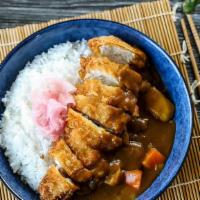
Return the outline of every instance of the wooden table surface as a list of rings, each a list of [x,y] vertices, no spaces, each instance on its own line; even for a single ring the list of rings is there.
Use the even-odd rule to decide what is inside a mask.
[[[137,2],[143,2],[138,0],[128,0],[124,1],[120,0],[0,0],[0,28],[14,27],[15,26],[30,23],[45,21],[52,19],[68,17],[84,14],[93,11],[101,11],[107,9],[111,9],[124,6],[130,5]],[[194,17],[195,21],[200,29],[200,6],[195,13]],[[171,1],[172,5],[178,0]],[[181,16],[181,12],[177,15]],[[148,0],[142,1],[144,2]]]

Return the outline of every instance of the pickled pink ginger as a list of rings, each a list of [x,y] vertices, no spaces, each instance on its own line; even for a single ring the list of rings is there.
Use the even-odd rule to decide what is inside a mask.
[[[45,80],[45,84],[40,86],[42,87],[32,93],[32,101],[33,117],[36,124],[42,131],[45,134],[55,140],[64,132],[65,121],[67,116],[67,112],[68,108],[76,104],[72,95],[76,90],[76,89],[73,85],[66,81],[54,78],[46,78]]]

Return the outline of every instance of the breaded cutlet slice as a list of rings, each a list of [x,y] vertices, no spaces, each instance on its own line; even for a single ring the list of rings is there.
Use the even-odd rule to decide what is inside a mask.
[[[110,133],[103,128],[102,128],[98,126],[90,120],[85,117],[80,113],[70,108],[68,111],[67,120],[67,128],[69,129],[73,129],[80,128],[83,130],[81,136],[86,143],[87,144],[93,148],[107,151],[112,150],[122,145],[122,140],[121,138]]]
[[[84,58],[83,56],[80,60],[80,62],[81,68],[79,72],[80,77],[84,80],[91,79],[97,79],[102,81],[102,83],[107,84],[105,85],[124,87],[131,90],[132,91],[137,94],[139,90],[142,83],[142,78],[140,74],[133,70],[127,65],[124,65],[116,63],[111,61],[106,57],[98,57],[91,56]]]
[[[125,65],[121,65],[117,63],[115,63],[111,61],[106,57],[99,57],[89,56],[87,57],[81,57],[80,62],[81,68],[79,72],[80,77],[84,80],[91,79],[98,79],[102,81],[104,83],[108,85],[117,86],[119,86],[118,73],[118,72],[123,66],[127,66]]]
[[[65,199],[69,199],[78,188],[71,180],[71,179],[63,177],[55,166],[50,166],[50,167],[40,183],[38,190],[39,190],[40,198],[42,200],[52,200]]]
[[[104,36],[93,38],[88,41],[88,45],[92,51],[93,54],[97,56],[105,56],[109,58],[111,60],[118,63],[123,64],[132,64],[137,67],[139,68],[143,68],[146,64],[147,58],[146,54],[141,50],[137,48],[130,45],[119,38],[111,35],[112,36]]]
[[[83,133],[84,135],[84,130],[80,128],[74,128],[76,129],[72,129],[65,133],[65,140],[66,142],[73,152],[77,157],[83,164],[83,165],[87,167],[94,166],[99,160],[101,156],[99,152],[99,151],[96,150],[91,148],[84,140],[84,139],[82,136]]]
[[[85,168],[80,160],[78,160],[76,156],[71,150],[68,146],[63,139],[59,139],[59,140],[55,142],[49,151],[49,155],[59,167],[65,171],[68,176],[76,181],[80,182],[84,182],[88,180],[92,177],[92,173],[87,169]]]
[[[137,95],[140,90],[142,83],[142,76],[137,72],[133,70],[132,70],[128,67],[125,67],[121,68],[119,72],[119,76],[120,84],[124,87],[130,90],[135,94]]]
[[[122,109],[116,108],[112,106],[106,104],[99,101],[99,98],[95,96],[90,96],[90,97],[82,95],[78,95],[74,96],[76,104],[76,109],[81,112],[88,116],[90,118],[96,121],[103,126],[111,130],[112,130],[117,134],[118,134],[124,131],[126,127],[127,122],[129,121],[130,117],[128,114],[124,113]]]
[[[76,85],[77,89],[77,94],[86,95],[84,96],[89,96],[93,95],[94,96],[98,96],[101,102],[117,107],[121,108],[129,112],[134,116],[137,105],[137,99],[129,89],[129,91],[125,91],[123,90],[119,87],[110,86],[103,84],[100,80],[94,79],[90,79],[92,80],[86,80],[82,83],[80,83]]]

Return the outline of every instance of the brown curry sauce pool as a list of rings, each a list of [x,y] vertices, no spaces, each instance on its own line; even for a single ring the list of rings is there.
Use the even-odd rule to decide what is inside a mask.
[[[142,169],[143,172],[141,185],[138,191],[135,190],[124,182],[118,185],[114,186],[109,186],[102,182],[95,190],[85,195],[75,195],[73,199],[78,200],[131,200],[146,190],[160,173],[164,165],[160,166],[156,169],[148,169],[142,166],[142,161],[149,147],[149,146],[153,146],[167,158],[170,154],[174,139],[175,131],[175,121],[171,120],[167,122],[163,122],[155,118],[145,110],[143,104],[142,99],[139,99],[140,117],[148,119],[148,128],[144,131],[138,133],[134,133],[130,130],[128,131],[130,144],[132,140],[132,145],[124,145],[117,150],[108,153],[105,157],[108,161],[120,160],[124,170],[129,170]],[[164,94],[168,96],[165,91],[163,84],[154,67],[150,67],[146,69],[143,75]]]

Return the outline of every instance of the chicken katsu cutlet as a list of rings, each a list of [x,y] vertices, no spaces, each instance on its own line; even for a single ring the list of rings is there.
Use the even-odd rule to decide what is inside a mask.
[[[81,136],[82,138],[85,142],[87,144],[92,148],[101,150],[106,151],[112,150],[118,147],[122,144],[122,139],[119,137],[115,135],[110,133],[103,128],[98,126],[90,120],[88,119],[80,113],[71,109],[69,109],[67,119],[67,129],[75,129],[80,128],[83,130]]]
[[[86,58],[82,57],[80,61],[81,67],[80,71],[79,72],[81,79],[85,80],[90,79],[97,79],[101,80],[104,84],[112,86],[117,86],[124,87],[133,91],[136,95],[139,91],[140,87],[142,83],[142,78],[140,74],[130,68],[128,65],[120,64],[111,61],[106,57],[97,57],[91,56]]]
[[[73,152],[82,163],[87,167],[94,166],[99,160],[101,156],[99,152],[99,151],[96,150],[91,148],[84,140],[84,137],[82,137],[82,134],[84,134],[84,130],[80,128],[76,128],[69,131],[64,135],[66,135],[65,140],[66,142]]]
[[[95,96],[90,96],[90,97],[82,95],[77,95],[75,96],[76,108],[77,110],[85,114],[91,118],[92,119],[96,121],[104,127],[113,131],[115,132],[113,133],[119,134],[123,132],[125,130],[127,122],[129,121],[130,117],[128,114],[124,113],[122,109],[116,108],[112,106],[106,104],[99,101],[99,98]]]
[[[63,177],[55,166],[50,166],[46,174],[43,178],[39,186],[40,199],[43,200],[52,200],[65,199],[69,199],[78,188],[71,180],[71,179]]]
[[[118,71],[124,66],[111,61],[106,57],[98,57],[90,56],[88,57],[81,57],[80,62],[81,68],[79,72],[80,77],[84,80],[89,79],[93,79],[95,78],[100,80],[104,83],[108,85],[117,86],[119,85],[118,75]]]
[[[135,67],[142,68],[146,65],[147,57],[145,53],[139,49],[130,45],[119,38],[114,36],[102,36],[100,37],[93,38],[88,41],[88,45],[92,51],[92,53],[96,56],[105,56],[109,58],[111,60],[118,63],[123,64],[131,64],[135,66]]]
[[[86,80],[82,83],[76,85],[77,89],[77,94],[86,95],[84,96],[89,96],[93,95],[94,96],[98,96],[101,102],[117,107],[124,109],[124,110],[129,112],[133,115],[131,116],[137,116],[139,115],[137,107],[137,99],[135,96],[131,91],[125,91],[123,90],[119,87],[110,86],[103,84],[100,80],[94,79],[89,79],[91,80]]]
[[[92,177],[92,173],[87,169],[84,167],[80,160],[77,159],[77,158],[68,146],[63,139],[59,139],[59,140],[55,142],[49,151],[49,155],[60,168],[64,170],[69,177],[76,181],[80,182],[84,182],[91,178]]]

